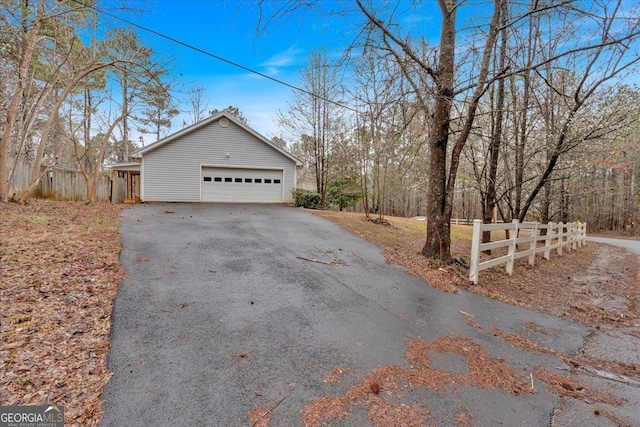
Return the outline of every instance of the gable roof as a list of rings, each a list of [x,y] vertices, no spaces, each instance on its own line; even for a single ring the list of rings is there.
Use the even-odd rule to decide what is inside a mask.
[[[272,142],[268,139],[242,122],[234,116],[224,111],[180,130],[132,153],[131,157],[135,159],[141,159],[144,154],[157,149],[169,143],[219,120],[224,117],[272,148],[285,156],[295,162],[296,166],[302,166],[302,162],[297,158]]]

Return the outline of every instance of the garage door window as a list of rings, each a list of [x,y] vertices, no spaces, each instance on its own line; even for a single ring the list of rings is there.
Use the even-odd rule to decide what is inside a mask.
[[[262,183],[262,179],[261,178],[257,178],[253,181],[256,183]]]
[[[211,180],[211,177],[209,177],[205,176],[204,179],[205,182],[211,182],[212,178]]]
[[[225,177],[224,182],[232,182],[232,178],[228,177]]]
[[[281,180],[279,179],[274,179],[274,184],[280,184],[281,182]]]
[[[214,180],[214,182],[222,182],[222,178],[220,177],[215,177]]]
[[[246,183],[252,183],[252,178],[245,178],[244,181]]]

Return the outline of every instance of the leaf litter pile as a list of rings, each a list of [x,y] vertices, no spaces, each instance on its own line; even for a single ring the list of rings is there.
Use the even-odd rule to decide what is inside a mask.
[[[43,405],[47,403],[63,405],[65,409],[65,425],[96,425],[102,415],[99,397],[111,374],[107,369],[112,307],[119,283],[124,277],[118,258],[121,247],[117,215],[124,205],[74,203],[33,200],[28,205],[0,204],[0,299],[0,405]]]
[[[358,407],[368,407],[368,418],[375,426],[425,426],[429,421],[430,409],[422,405],[398,403],[398,400],[415,390],[424,389],[438,391],[448,388],[458,390],[469,385],[485,390],[501,389],[516,396],[533,392],[526,380],[513,370],[504,359],[497,359],[489,357],[480,345],[467,338],[447,336],[430,343],[418,338],[410,340],[404,356],[410,367],[388,366],[379,367],[369,373],[358,383],[349,387],[343,395],[317,398],[304,407],[301,413],[302,422],[305,427],[318,427],[329,421],[338,421],[348,416],[351,410]],[[468,368],[469,373],[455,373],[431,367],[430,355],[435,352],[445,355],[451,353],[462,357]],[[473,416],[466,412],[456,414],[449,414],[452,418],[447,422],[452,425],[469,425]]]

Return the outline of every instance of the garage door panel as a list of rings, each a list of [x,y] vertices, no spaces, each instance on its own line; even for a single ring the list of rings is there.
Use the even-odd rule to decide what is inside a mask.
[[[222,168],[202,167],[202,180],[201,201],[264,202],[281,203],[283,199],[283,170],[244,169],[240,168]]]

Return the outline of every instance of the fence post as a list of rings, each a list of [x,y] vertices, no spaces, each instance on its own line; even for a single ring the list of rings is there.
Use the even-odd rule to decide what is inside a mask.
[[[474,284],[478,284],[478,269],[480,250],[482,220],[477,219],[473,221],[472,241],[471,252],[470,267],[469,280]]]
[[[582,224],[581,242],[581,246],[586,246],[587,225],[587,223],[586,222]]]
[[[506,264],[506,270],[509,275],[512,275],[513,271],[518,235],[518,220],[514,219],[512,222],[513,226],[514,227],[512,231],[511,242],[509,246],[509,250],[508,252],[509,258]]]
[[[545,245],[544,258],[547,260],[551,259],[550,258],[550,247],[552,243],[552,239],[554,223],[552,222],[548,222],[547,226],[547,230],[545,238]]]
[[[559,256],[562,256],[564,241],[564,226],[563,222],[559,222],[558,225],[558,242],[559,246],[557,251]]]
[[[532,252],[529,256],[529,264],[534,267],[535,262],[535,258],[537,246],[537,240],[539,232],[538,227],[538,222],[534,222],[533,227],[531,231],[531,235],[530,250]]]

